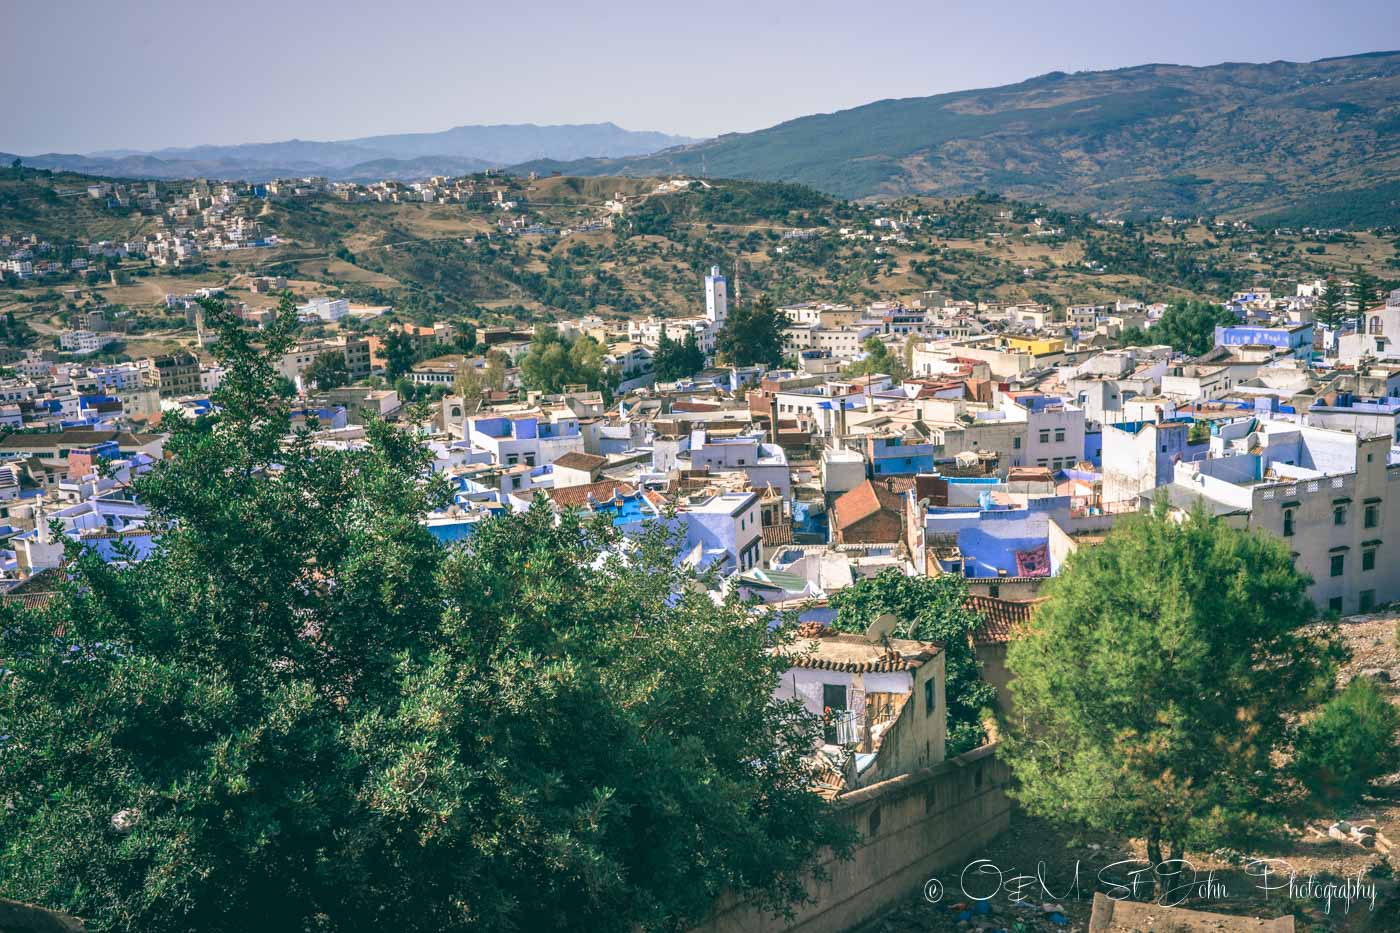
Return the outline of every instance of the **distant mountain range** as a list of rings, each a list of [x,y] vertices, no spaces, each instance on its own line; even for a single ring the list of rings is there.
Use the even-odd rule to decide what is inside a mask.
[[[802,183],[832,194],[850,197],[910,194],[958,195],[983,190],[1111,215],[1286,212],[1311,203],[1334,215],[1338,204],[1372,203],[1371,222],[1400,223],[1394,180],[1400,177],[1400,52],[1380,52],[1307,63],[1225,64],[1199,68],[1156,64],[1095,73],[1052,73],[1009,86],[879,102],[828,114],[807,116],[755,132],[730,135],[646,155],[573,161],[532,161],[516,168],[574,175],[694,175]]]
[[[461,126],[440,132],[385,135],[335,141],[288,140],[284,142],[162,149],[153,151],[109,150],[84,155],[52,153],[22,157],[27,166],[113,177],[170,178],[205,177],[222,179],[261,180],[277,177],[320,175],[340,180],[369,181],[387,178],[414,179],[437,175],[457,175],[539,159],[573,160],[591,157],[616,158],[643,154],[695,141],[687,137],[625,130],[611,123],[541,126],[532,124]],[[0,154],[6,164],[15,156]]]
[[[171,178],[198,176],[255,180],[280,176],[317,175],[356,181],[462,174],[495,166],[544,174],[653,176],[672,174],[800,183],[843,198],[919,194],[950,196],[986,191],[1109,216],[1224,214],[1265,215],[1287,224],[1400,226],[1400,52],[1380,52],[1311,62],[1229,63],[1205,67],[1152,64],[1103,72],[1051,73],[1009,86],[871,103],[848,110],[802,117],[762,130],[699,141],[662,134],[626,131],[610,123],[569,126],[464,126],[438,133],[388,135],[327,142],[310,141],[24,157],[27,165],[108,176]]]

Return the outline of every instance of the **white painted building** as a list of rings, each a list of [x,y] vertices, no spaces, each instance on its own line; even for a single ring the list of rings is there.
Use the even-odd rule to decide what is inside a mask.
[[[1400,289],[1396,289],[1388,295],[1384,305],[1369,309],[1364,316],[1362,332],[1344,335],[1338,340],[1338,361],[1345,364],[1354,364],[1367,355],[1379,362],[1400,362]]]
[[[297,308],[298,319],[305,321],[318,319],[325,322],[337,322],[349,314],[349,299],[333,299],[326,297],[318,297]]]

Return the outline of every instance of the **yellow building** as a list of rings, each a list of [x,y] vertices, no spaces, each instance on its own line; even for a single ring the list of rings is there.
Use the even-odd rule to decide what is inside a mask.
[[[1007,349],[1018,352],[1025,352],[1037,357],[1063,353],[1065,349],[1065,341],[1060,338],[1008,337],[1004,339]]]

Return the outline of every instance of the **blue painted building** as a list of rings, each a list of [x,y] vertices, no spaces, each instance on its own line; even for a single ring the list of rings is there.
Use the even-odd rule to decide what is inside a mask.
[[[900,436],[878,436],[872,435],[868,437],[867,452],[874,478],[934,472],[937,455],[941,452],[941,447],[928,440],[913,440]]]
[[[1313,323],[1284,326],[1232,326],[1215,328],[1215,346],[1220,347],[1270,347],[1284,354],[1303,360],[1311,360],[1313,345]]]

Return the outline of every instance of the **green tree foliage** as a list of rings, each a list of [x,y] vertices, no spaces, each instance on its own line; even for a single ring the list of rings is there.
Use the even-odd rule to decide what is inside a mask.
[[[459,396],[465,401],[474,401],[482,399],[486,394],[489,388],[483,371],[475,366],[469,361],[464,359],[458,366],[454,377],[453,394]]]
[[[459,365],[454,380],[453,393],[467,400],[477,400],[485,397],[488,392],[497,392],[504,389],[507,377],[508,359],[502,351],[493,349],[487,352],[484,366],[478,368],[469,360],[464,359]]]
[[[787,322],[786,316],[776,309],[771,299],[766,294],[753,303],[730,308],[725,322],[716,335],[716,353],[725,363],[742,366],[758,364],[776,366],[780,364],[783,356],[783,340]]]
[[[408,372],[416,360],[416,356],[410,338],[400,330],[395,330],[384,339],[384,354],[386,362],[385,370],[387,379],[391,382],[396,380]]]
[[[1352,314],[1347,307],[1345,291],[1335,279],[1329,278],[1317,299],[1314,309],[1314,316],[1317,322],[1330,330],[1335,330],[1351,318]]]
[[[593,390],[611,390],[612,377],[604,358],[604,347],[591,337],[568,338],[549,326],[536,329],[528,351],[520,362],[520,376],[525,388],[551,393],[561,392],[566,385],[586,385]]]
[[[1357,678],[1320,709],[1319,714],[1301,726],[1296,739],[1294,765],[1300,780],[1312,796],[1334,807],[1356,803],[1374,780],[1400,769],[1400,711],[1366,678]]]
[[[1266,827],[1277,817],[1280,798],[1273,755],[1285,746],[1289,721],[1326,691],[1341,650],[1334,638],[1305,628],[1316,614],[1305,593],[1309,580],[1297,571],[1281,540],[1229,527],[1198,509],[1180,523],[1161,509],[1118,524],[1102,545],[1076,552],[1051,584],[1029,635],[1011,644],[1013,712],[1002,752],[1016,774],[1018,799],[1031,813],[1146,838],[1151,861],[1161,862],[1165,843],[1173,855]]]
[[[352,380],[343,354],[337,351],[330,351],[317,356],[308,369],[306,375],[307,381],[315,385],[318,389],[327,390],[348,385]]]
[[[0,713],[0,883],[6,895],[69,910],[103,931],[227,931],[676,930],[700,920],[721,889],[756,895],[775,907],[801,897],[800,877],[820,847],[849,842],[809,783],[804,754],[819,735],[813,717],[770,698],[785,663],[767,650],[789,634],[770,635],[735,598],[714,604],[658,527],[638,541],[576,511],[557,520],[542,498],[529,512],[488,521],[463,548],[439,546],[419,518],[448,499],[414,440],[381,422],[370,422],[364,450],[316,449],[304,431],[284,442],[288,403],[271,391],[276,357],[291,345],[295,311],[285,302],[278,323],[256,336],[213,308],[222,336],[214,349],[226,368],[215,417],[191,422],[169,414],[171,457],[138,483],[160,537],[154,556],[136,565],[107,564],[71,545],[68,586],[44,609],[0,605],[0,657],[6,658]]]
[[[682,341],[676,341],[670,338],[664,328],[656,350],[653,355],[653,362],[656,378],[661,381],[670,382],[695,374],[705,367],[705,356],[699,345],[698,340],[693,330],[688,331]]]
[[[1348,300],[1356,304],[1355,313],[1359,322],[1366,312],[1380,300],[1380,287],[1377,279],[1363,267],[1357,266],[1351,277],[1351,287],[1348,294]]]
[[[947,755],[953,756],[978,747],[987,740],[982,718],[995,701],[995,689],[981,679],[972,636],[984,620],[966,606],[967,592],[963,579],[952,575],[908,577],[896,570],[888,569],[837,592],[830,600],[838,615],[833,625],[839,631],[864,632],[881,614],[890,613],[898,620],[893,637],[944,642],[947,714]]]
[[[1230,326],[1237,323],[1235,316],[1227,309],[1211,302],[1180,300],[1171,304],[1149,331],[1131,327],[1123,332],[1121,343],[1125,346],[1137,346],[1157,344],[1167,344],[1177,351],[1190,356],[1199,356],[1209,351],[1214,345],[1214,329],[1218,326]]]
[[[456,335],[453,341],[455,351],[461,353],[471,353],[477,345],[477,332],[474,325],[466,321],[459,321],[455,323]]]
[[[862,347],[865,357],[849,365],[845,370],[846,376],[858,376],[876,374],[883,374],[892,376],[896,382],[901,381],[908,375],[908,368],[902,355],[890,351],[889,347],[877,336],[872,335],[863,342]]]

